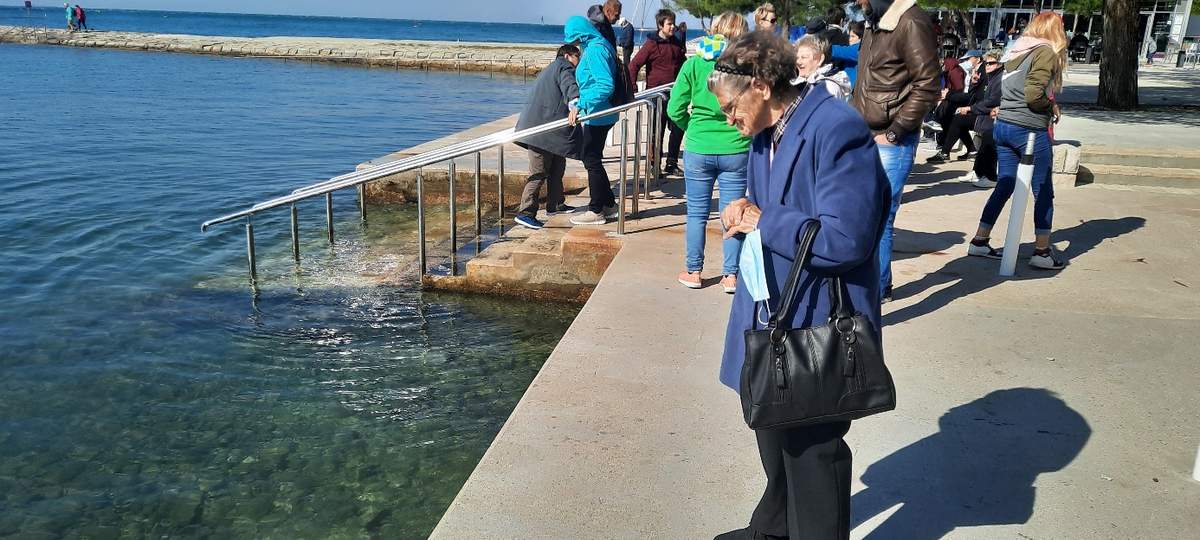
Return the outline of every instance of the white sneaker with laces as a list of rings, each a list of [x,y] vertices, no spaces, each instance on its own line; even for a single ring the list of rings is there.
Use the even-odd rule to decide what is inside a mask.
[[[1048,248],[1043,252],[1035,250],[1029,261],[1029,266],[1037,269],[1052,270],[1058,270],[1063,269],[1067,265],[1066,261],[1056,256],[1053,248]]]
[[[570,218],[570,223],[577,225],[603,225],[608,222],[605,216],[589,210],[589,211],[574,216]]]
[[[969,171],[960,177],[960,181],[966,183],[974,183],[979,180],[978,176],[973,171]]]
[[[994,259],[1002,259],[1002,252],[993,248],[987,243],[981,245],[971,242],[968,247],[968,255],[972,256],[976,256]]]

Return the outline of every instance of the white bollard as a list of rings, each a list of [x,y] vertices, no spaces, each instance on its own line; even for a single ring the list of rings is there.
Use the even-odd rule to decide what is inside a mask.
[[[1021,158],[1017,171],[1008,224],[999,272],[999,276],[1010,277],[1014,275],[1020,243],[1022,228],[1031,189],[1031,184],[1034,167],[1034,149],[1036,137],[1034,133],[1029,133],[1025,152]]]
[[[1195,462],[1193,472],[1193,479],[1200,482],[1200,448],[1198,448]]]

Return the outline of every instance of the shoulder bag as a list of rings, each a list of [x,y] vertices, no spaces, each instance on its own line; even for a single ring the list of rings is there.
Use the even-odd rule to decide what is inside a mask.
[[[841,276],[825,278],[829,283],[831,312],[826,325],[795,329],[780,328],[780,319],[785,318],[794,306],[803,267],[810,257],[819,222],[812,219],[804,225],[799,248],[778,308],[771,316],[765,329],[745,331],[746,355],[741,375],[740,394],[745,420],[752,429],[776,429],[853,420],[895,408],[895,391],[892,378],[884,363],[881,344],[870,320],[861,314],[852,312]]]

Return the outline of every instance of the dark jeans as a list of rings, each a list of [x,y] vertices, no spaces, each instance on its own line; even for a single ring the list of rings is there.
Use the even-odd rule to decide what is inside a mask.
[[[846,539],[849,535],[850,511],[851,451],[843,439],[850,426],[849,421],[778,430],[759,430],[755,432],[767,481],[764,493],[752,516],[750,528],[759,533],[796,539]]]
[[[616,200],[612,191],[608,174],[603,165],[603,153],[608,133],[613,125],[584,125],[583,127],[583,146],[581,160],[588,174],[589,197],[589,210],[598,213],[603,213],[603,208],[616,206]]]
[[[1050,234],[1053,214],[1052,150],[1047,130],[1032,130],[997,120],[993,132],[998,158],[998,183],[986,203],[980,221],[982,226],[989,228],[993,227],[1007,202],[1014,192],[1018,165],[1027,145],[1027,135],[1034,132],[1035,138],[1033,155],[1034,159],[1031,187],[1035,200],[1033,215],[1035,226],[1035,234]]]
[[[949,155],[956,140],[961,140],[966,150],[973,152],[976,150],[971,136],[970,130],[973,126],[975,121],[975,115],[955,115],[947,122],[945,130],[945,135],[942,141],[942,153]]]
[[[563,179],[566,161],[565,157],[538,149],[528,149],[530,173],[523,190],[521,202],[517,214],[535,218],[538,210],[539,191],[542,185],[547,184],[546,210],[551,212],[564,202],[563,187]]]
[[[997,177],[997,153],[995,143],[991,131],[980,132],[981,144],[978,150],[973,170],[977,178],[985,178],[992,181],[996,181]]]
[[[666,137],[669,131],[667,151],[665,156],[667,168],[677,167],[682,141],[684,137],[684,130],[680,129],[674,122],[670,121],[666,113],[666,108],[665,106],[660,109],[660,122],[664,122],[665,126],[662,133],[663,137],[651,137],[651,144],[652,150],[662,144],[662,138]]]

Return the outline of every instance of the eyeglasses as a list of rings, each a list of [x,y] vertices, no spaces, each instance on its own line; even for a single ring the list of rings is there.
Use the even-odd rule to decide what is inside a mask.
[[[734,98],[724,105],[719,107],[719,110],[727,117],[732,117],[734,112],[736,111],[736,105],[747,91],[751,88],[751,85],[747,85],[744,89],[737,94]]]
[[[772,17],[774,18],[764,18],[763,20],[771,24],[775,24],[778,18],[776,17]]]
[[[984,63],[987,65],[997,65],[1001,64],[1001,62],[995,61],[988,61]]]

